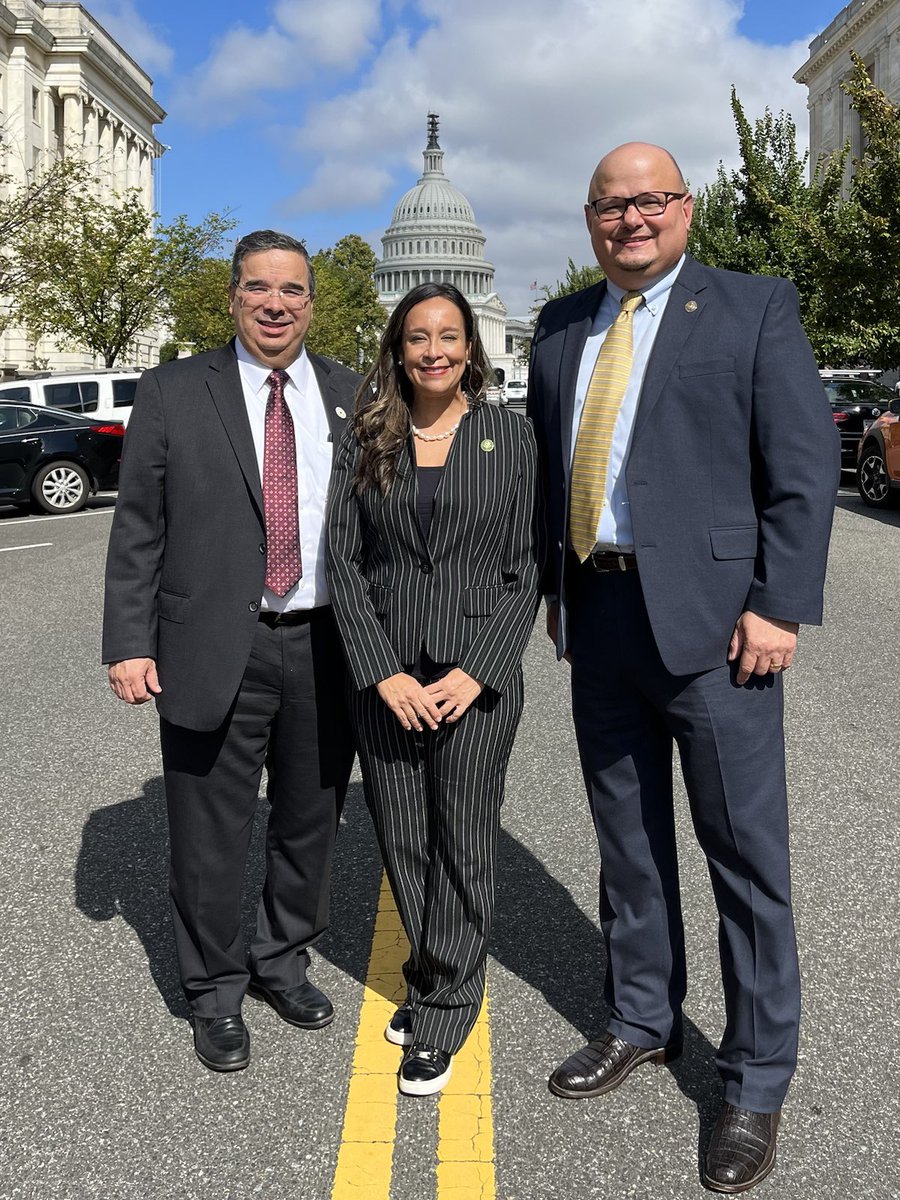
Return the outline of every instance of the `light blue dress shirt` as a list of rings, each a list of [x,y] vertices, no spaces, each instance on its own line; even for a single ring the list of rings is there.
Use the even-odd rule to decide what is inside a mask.
[[[624,466],[630,446],[637,406],[649,359],[674,282],[685,260],[683,256],[672,270],[643,292],[644,301],[633,314],[633,360],[631,373],[613,433],[604,500],[597,531],[597,549],[632,553],[634,545]],[[573,458],[585,398],[600,348],[610,327],[619,314],[625,291],[607,279],[607,290],[594,321],[583,352],[576,385],[571,444],[571,454]]]

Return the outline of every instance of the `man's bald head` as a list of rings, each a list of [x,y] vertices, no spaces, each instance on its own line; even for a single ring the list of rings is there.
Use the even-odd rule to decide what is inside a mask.
[[[609,152],[598,164],[591,179],[585,213],[593,248],[599,264],[610,279],[619,286],[631,290],[646,287],[670,271],[678,262],[685,251],[692,214],[692,198],[687,194],[683,174],[674,156],[666,148],[643,142],[629,142]],[[594,200],[613,197],[631,201],[647,193],[665,193],[666,209],[657,215],[642,216],[632,201],[620,217],[599,217],[591,205]]]

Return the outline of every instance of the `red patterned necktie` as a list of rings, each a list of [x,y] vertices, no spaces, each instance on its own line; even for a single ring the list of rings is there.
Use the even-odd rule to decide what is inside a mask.
[[[263,473],[263,490],[267,551],[265,586],[279,596],[284,596],[300,577],[302,570],[299,538],[298,489],[294,426],[284,395],[285,371],[273,370],[267,378],[270,389],[266,410]]]

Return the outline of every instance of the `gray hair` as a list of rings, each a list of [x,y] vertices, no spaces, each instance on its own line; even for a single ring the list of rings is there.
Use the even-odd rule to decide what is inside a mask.
[[[315,278],[314,271],[308,251],[302,242],[286,234],[271,230],[257,230],[243,237],[236,243],[231,266],[231,285],[235,286],[239,285],[244,260],[250,254],[274,250],[283,250],[299,254],[307,264],[310,296],[315,296]]]

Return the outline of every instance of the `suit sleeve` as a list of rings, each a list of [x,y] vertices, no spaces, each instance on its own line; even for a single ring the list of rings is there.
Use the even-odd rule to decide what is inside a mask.
[[[402,671],[403,667],[396,652],[386,636],[369,597],[367,581],[364,574],[364,541],[360,510],[353,486],[359,444],[351,427],[339,447],[332,474],[326,521],[326,568],[331,601],[353,682],[361,690]]]
[[[761,616],[809,624],[821,624],[826,563],[836,493],[840,476],[839,438],[810,346],[801,325],[797,292],[792,284],[781,279],[770,299],[760,331],[753,380],[752,451],[759,522],[759,541],[756,572],[745,607]]]
[[[515,498],[509,517],[501,568],[505,583],[502,599],[459,662],[459,667],[474,679],[500,693],[507,687],[519,665],[533,625],[540,597],[537,558],[537,452],[534,432],[530,421],[523,420]]]
[[[535,519],[536,543],[536,556],[540,578],[539,589],[542,595],[555,602],[557,598],[558,581],[551,562],[548,500],[549,490],[547,454],[548,439],[545,424],[544,408],[539,394],[538,379],[535,363],[541,327],[541,318],[539,317],[533,334],[530,358],[528,388],[526,400],[526,414],[533,424],[537,447],[537,501]]]
[[[165,541],[164,481],[167,450],[162,397],[156,372],[144,372],[139,382],[124,444],[117,500],[107,555],[103,628],[102,661],[108,663],[139,657],[157,658],[157,600]]]

